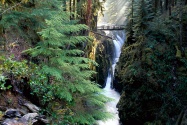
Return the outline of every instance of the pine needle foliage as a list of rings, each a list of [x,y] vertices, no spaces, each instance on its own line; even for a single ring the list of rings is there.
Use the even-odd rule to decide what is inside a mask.
[[[134,15],[133,20],[134,24],[133,25],[134,37],[139,39],[140,37],[144,37],[143,36],[148,34],[150,32],[147,29],[149,24],[149,20],[150,22],[154,17],[153,8],[151,2],[151,0],[137,0],[139,1],[135,1],[134,5],[134,9],[133,14]]]
[[[89,64],[96,64],[95,62],[87,58],[82,57],[84,54],[84,52],[75,46],[79,44],[85,42],[89,42],[90,38],[85,36],[81,36],[81,31],[86,30],[88,27],[85,25],[75,23],[78,21],[70,20],[70,13],[63,11],[63,7],[58,7],[54,13],[49,18],[45,20],[47,26],[38,33],[44,39],[39,42],[35,48],[31,48],[25,51],[26,52],[39,59],[41,71],[40,72],[45,75],[46,80],[36,82],[32,82],[33,88],[38,88],[34,90],[42,98],[43,104],[48,106],[47,112],[51,111],[57,115],[52,115],[53,117],[52,124],[86,124],[91,125],[95,123],[97,119],[105,119],[111,115],[105,111],[104,104],[110,100],[101,94],[101,90],[96,83],[90,81],[91,76],[96,72],[90,70]],[[59,108],[52,108],[56,102]],[[64,110],[61,112],[62,108]]]

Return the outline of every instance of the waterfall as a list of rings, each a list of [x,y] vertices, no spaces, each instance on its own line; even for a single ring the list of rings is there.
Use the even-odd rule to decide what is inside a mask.
[[[116,106],[120,98],[120,94],[113,89],[113,83],[115,68],[117,62],[118,62],[123,44],[125,39],[125,32],[122,30],[118,30],[120,31],[105,31],[106,35],[107,35],[113,38],[114,50],[113,56],[111,55],[113,57],[112,62],[112,68],[109,70],[107,79],[106,80],[106,86],[105,86],[103,94],[106,95],[106,96],[114,99],[114,101],[108,102],[106,105],[107,111],[113,114],[114,116],[114,118],[106,121],[98,121],[98,124],[101,125],[120,125],[119,121],[118,112]],[[104,5],[105,10],[104,13],[104,17],[101,17],[100,15],[98,22],[98,26],[105,25],[124,25],[126,21],[125,11],[128,10],[129,2],[128,0],[107,0]],[[100,0],[101,2],[104,0]]]
[[[121,53],[121,49],[124,43],[125,38],[125,34],[123,30],[119,31],[113,31],[113,35],[114,41],[113,39],[114,49],[114,53],[112,67],[113,74],[112,74],[114,77],[114,73],[116,64],[119,60],[120,55]]]
[[[105,86],[103,94],[108,97],[112,98],[114,100],[112,101],[107,103],[106,106],[107,111],[113,114],[114,116],[114,118],[112,119],[110,119],[106,121],[99,121],[98,124],[101,125],[120,125],[119,121],[118,112],[116,106],[120,98],[120,94],[113,89],[112,84],[112,80],[114,76],[115,67],[117,62],[118,62],[120,56],[121,50],[121,48],[123,45],[125,37],[125,35],[124,31],[115,31],[113,32],[112,33],[114,38],[113,42],[114,46],[114,54],[113,59],[112,68],[113,69],[109,70],[108,76],[106,82],[106,86]]]

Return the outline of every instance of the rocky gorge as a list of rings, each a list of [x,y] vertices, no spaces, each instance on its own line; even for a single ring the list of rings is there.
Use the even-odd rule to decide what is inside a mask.
[[[0,4],[1,13],[0,18],[0,124],[5,125],[43,125],[47,124],[56,125],[99,125],[119,125],[181,125],[186,124],[187,86],[187,6],[187,0],[86,0],[21,0],[2,0]]]

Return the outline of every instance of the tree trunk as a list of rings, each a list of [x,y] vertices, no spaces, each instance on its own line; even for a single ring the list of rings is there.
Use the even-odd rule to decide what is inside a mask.
[[[180,39],[179,37],[180,41],[180,49],[183,54],[183,50],[182,43],[183,45],[182,32],[183,28],[182,19],[182,12],[183,14],[182,9],[182,2],[180,2],[179,9],[179,17],[180,31],[180,37],[179,35]]]
[[[169,6],[169,16],[171,16],[171,6]]]
[[[175,4],[175,0],[171,0],[171,4],[173,8]]]
[[[63,0],[63,3],[64,11],[66,11],[66,0]]]
[[[132,20],[132,28],[133,26],[133,14],[134,10],[133,9],[134,9],[133,4],[134,4],[134,0],[132,0],[132,15],[131,14],[132,18],[131,16]]]
[[[171,16],[172,10],[172,5],[173,7],[172,3],[173,5],[173,0],[171,0],[168,5],[169,6],[168,10],[169,8],[169,16]]]
[[[154,6],[155,14],[159,8],[159,6],[160,0],[155,0],[154,2],[155,8]]]
[[[70,16],[70,20],[72,20],[72,0],[68,1],[70,2],[69,5]]]
[[[88,0],[87,7],[87,21],[86,19],[88,27],[91,28],[91,13],[92,7],[91,9],[92,4],[92,0]]]
[[[186,34],[185,39],[185,43],[187,43],[187,24],[185,24],[185,34],[186,32],[185,36]],[[187,48],[187,45],[186,46]]]
[[[168,9],[168,0],[165,0],[165,4],[164,2],[165,7],[165,11],[169,10]]]
[[[73,3],[73,8],[72,6],[73,10],[71,11],[73,11],[73,15],[72,18],[75,19],[76,19],[76,2],[78,1],[74,0],[73,1],[72,5]]]
[[[163,11],[162,0],[160,0],[160,9],[163,14]]]

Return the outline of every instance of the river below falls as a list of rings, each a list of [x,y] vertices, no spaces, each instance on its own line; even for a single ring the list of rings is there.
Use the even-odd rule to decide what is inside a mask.
[[[118,112],[116,106],[116,105],[118,102],[120,98],[120,94],[110,87],[111,85],[111,76],[110,74],[107,78],[106,85],[104,89],[104,93],[103,93],[104,95],[113,99],[113,101],[106,103],[106,107],[107,111],[113,114],[115,116],[111,119],[106,120],[108,121],[98,121],[98,125],[120,125],[119,122]]]

